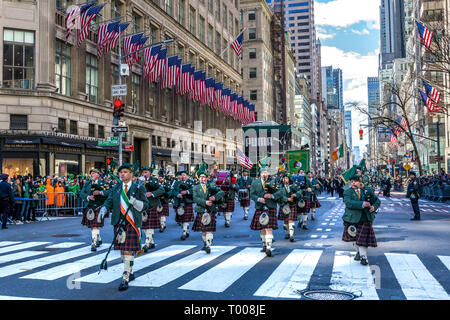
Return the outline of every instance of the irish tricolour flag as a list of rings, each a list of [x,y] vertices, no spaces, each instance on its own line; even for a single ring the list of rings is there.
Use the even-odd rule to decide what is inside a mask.
[[[340,158],[344,157],[343,145],[342,143],[339,147],[335,148],[332,154],[332,159],[335,161],[339,159]]]
[[[139,243],[140,241],[140,232],[138,228],[135,225],[133,214],[130,207],[129,211],[128,208],[130,205],[128,197],[124,190],[122,189],[121,193],[120,206],[121,214],[126,215],[126,219],[132,226],[137,233],[139,238]],[[128,210],[128,214],[127,211],[127,209]]]

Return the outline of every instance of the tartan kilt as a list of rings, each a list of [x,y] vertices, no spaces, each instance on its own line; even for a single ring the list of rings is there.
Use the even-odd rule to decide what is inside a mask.
[[[162,212],[158,215],[160,215],[160,217],[165,216],[169,216],[169,204],[163,204],[163,206],[162,204],[163,208]]]
[[[227,199],[226,204],[226,208],[224,209],[225,208],[220,208],[220,211],[223,212],[234,212],[235,206],[235,200],[233,199]]]
[[[351,224],[347,222],[344,222],[344,226],[345,226],[342,238],[343,241],[347,242],[351,242],[356,241],[356,245],[360,246],[371,247],[377,247],[376,237],[372,226],[372,222],[366,221],[368,222],[359,222],[354,224],[357,230],[355,237],[351,237],[348,233],[348,228]]]
[[[160,219],[160,217],[156,209],[156,207],[155,207],[147,210],[148,219],[144,222],[143,220],[141,229],[154,229],[161,228]]]
[[[270,209],[266,210],[266,211],[269,216],[269,222],[266,226],[262,226],[259,222],[259,218],[264,211],[265,210],[256,210],[254,215],[253,216],[250,227],[253,230],[271,229],[275,230],[278,229],[277,214],[277,210],[275,207],[274,209]]]
[[[250,199],[246,200],[243,200],[239,201],[240,205],[240,206],[244,208],[245,207],[249,207],[250,205]]]
[[[309,200],[308,197],[305,201],[305,207],[304,207],[306,211],[304,213],[309,212],[310,209],[314,209],[322,207],[316,196],[315,197],[314,195],[312,200]]]
[[[194,217],[193,204],[187,204],[183,206],[184,210],[184,214],[181,216],[180,216],[177,214],[176,213],[175,220],[177,222],[178,222],[182,223],[194,221]],[[175,212],[177,212],[177,209],[179,208],[175,208]]]
[[[137,233],[132,226],[128,223],[126,223],[125,227],[126,235],[126,239],[124,244],[118,244],[116,239],[114,243],[114,250],[129,251],[139,251],[141,248],[140,238],[139,238]],[[117,230],[117,226],[114,226],[114,234]]]
[[[90,208],[85,208],[83,212],[83,215],[81,224],[87,226],[87,227],[92,229],[93,228],[103,227],[104,225],[104,218],[102,218],[101,223],[99,223],[97,222],[98,214],[101,208],[101,206],[97,207],[99,208],[94,209],[95,217],[93,221],[88,220],[86,216],[89,209]]]
[[[201,221],[203,213],[196,213],[196,218],[193,224],[192,229],[194,232],[215,232],[216,230],[216,215],[215,213],[207,212],[210,214],[211,218],[211,222],[207,225],[203,225]]]
[[[298,220],[297,215],[297,204],[289,204],[290,208],[290,214],[288,215],[283,214],[282,210],[282,206],[279,207],[278,214],[278,220],[282,220],[286,222],[291,221],[296,221]]]

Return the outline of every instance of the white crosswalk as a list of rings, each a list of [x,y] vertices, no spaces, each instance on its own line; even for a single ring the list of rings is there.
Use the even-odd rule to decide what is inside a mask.
[[[377,264],[365,266],[354,260],[354,252],[326,250],[320,248],[294,249],[269,258],[256,247],[213,246],[211,253],[207,254],[194,245],[173,245],[154,250],[135,259],[133,270],[137,278],[128,284],[132,287],[159,288],[177,281],[177,290],[199,292],[222,293],[233,287],[236,288],[238,282],[248,280],[257,285],[251,295],[255,297],[286,299],[302,299],[301,291],[309,288],[315,273],[320,268],[329,270],[329,289],[354,293],[359,299],[370,300],[378,300],[383,289],[380,279],[384,274],[394,274],[398,293],[408,299],[419,300],[449,300],[450,285],[442,280],[450,277],[450,256],[437,256],[442,265],[439,270],[428,270],[426,261],[414,254],[386,253],[378,259]],[[108,260],[108,269],[98,273],[98,267],[104,256],[107,245],[100,246],[95,253],[90,252],[90,247],[78,242],[66,242],[55,244],[44,242],[11,242],[0,242],[0,279],[17,275],[19,283],[27,286],[27,281],[38,280],[53,281],[78,274],[77,282],[96,284],[106,284],[120,279],[123,272],[119,251],[111,251]],[[17,294],[4,294],[0,299],[18,299]],[[262,270],[265,277],[258,277]],[[58,250],[44,250],[49,248]]]

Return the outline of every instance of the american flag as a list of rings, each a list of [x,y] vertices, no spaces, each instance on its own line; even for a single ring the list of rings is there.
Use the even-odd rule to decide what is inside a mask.
[[[164,89],[176,85],[178,78],[179,74],[179,70],[181,63],[181,59],[178,58],[178,56],[174,56],[167,58],[167,63],[165,68],[162,73],[161,80],[161,88]]]
[[[393,133],[391,133],[391,145],[394,147],[398,146],[398,141],[396,135]]]
[[[214,78],[209,78],[205,80],[206,94],[206,104],[210,106],[212,109],[212,105],[214,102],[215,83],[215,82]]]
[[[439,109],[441,108],[437,106],[432,99],[428,97],[425,93],[420,90],[419,91],[420,93],[424,102],[427,107],[428,111],[431,112],[436,111],[437,107]]]
[[[401,123],[400,124],[405,131],[406,131],[407,127],[407,121],[405,117],[402,117]]]
[[[223,106],[224,114],[226,115],[230,115],[231,113],[231,109],[230,111],[231,106],[230,95],[231,95],[231,91],[229,88],[225,88],[223,91],[222,95],[223,99]]]
[[[136,50],[138,44],[143,35],[143,31],[142,33],[139,33],[125,37],[123,38],[122,47],[122,55],[126,55]],[[134,63],[133,55],[129,55],[129,56],[125,58],[126,63],[129,65],[130,71],[131,71],[132,64]]]
[[[427,48],[431,50],[431,45],[433,37],[433,32],[420,23],[416,21],[416,24],[418,28],[420,36],[423,42]]]
[[[148,75],[153,69],[155,65],[158,55],[162,47],[161,45],[157,45],[149,48],[144,49],[144,76]]]
[[[249,158],[238,148],[237,149],[236,155],[237,159],[242,166],[249,170],[253,167],[253,164]]]
[[[119,20],[118,22],[114,22],[100,26],[98,30],[97,47],[97,58],[100,59],[106,49],[105,44],[114,37],[116,28],[118,28],[120,24]]]
[[[429,84],[423,80],[422,80],[426,89],[428,95],[437,105],[439,102],[441,97],[441,93],[435,88],[433,87]]]
[[[220,82],[216,82],[215,85],[214,101],[213,106],[214,109],[219,111],[221,110],[222,92],[223,88],[223,84]]]
[[[235,120],[235,116],[237,112],[237,108],[238,96],[236,93],[232,93],[230,97],[231,111],[231,115]]]
[[[250,123],[257,121],[255,119],[255,106],[256,105],[252,104],[250,106],[251,117],[250,115]]]
[[[80,20],[80,15],[83,13],[95,3],[90,3],[92,4],[87,4],[81,7],[76,7],[74,8],[67,14],[65,22],[66,22],[66,45],[72,29],[78,25]]]
[[[237,120],[241,122],[242,124],[243,115],[243,111],[244,101],[243,97],[239,97],[238,100],[237,108],[237,112],[235,120]]]
[[[149,75],[149,81],[153,82],[157,82],[162,74],[163,70],[164,70],[167,63],[167,57],[166,59],[167,52],[167,48],[159,51],[157,60],[153,69]]]
[[[202,89],[203,91],[204,81],[204,76],[203,71],[199,70],[195,72],[194,73],[194,90],[192,100],[195,102],[200,101],[202,98],[203,94]]]
[[[126,30],[126,29],[130,23],[128,22],[126,23],[120,24],[120,26],[116,26],[115,30],[114,31],[114,35],[103,45],[105,46],[104,53],[105,54],[117,46],[119,39],[121,33]]]
[[[247,124],[249,120],[250,111],[249,108],[249,103],[246,99],[244,102],[244,106],[243,121],[244,124]]]
[[[138,50],[142,49],[145,45],[145,42],[150,38],[148,35],[147,37],[143,37],[140,39],[139,39],[137,44],[136,45],[134,50],[132,51],[137,51],[133,54],[131,55],[132,59],[132,64],[136,63],[139,61],[139,57],[140,51],[138,51],[136,50]]]
[[[190,73],[191,69],[191,64],[186,64],[181,66],[180,71],[179,80],[177,84],[177,94],[184,95],[190,91],[191,87],[191,77]]]
[[[241,33],[231,45],[233,49],[239,58],[241,55],[242,51],[242,47],[243,33]]]
[[[89,27],[92,20],[98,15],[101,10],[105,5],[106,4],[103,4],[98,6],[89,8],[84,12],[80,14],[80,29],[78,29],[77,36],[77,47],[79,47],[84,40],[85,40],[89,33]]]

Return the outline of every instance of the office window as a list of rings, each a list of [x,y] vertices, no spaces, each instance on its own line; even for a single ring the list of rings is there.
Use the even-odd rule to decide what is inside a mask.
[[[199,38],[204,44],[205,42],[205,19],[203,17],[199,16]]]
[[[155,146],[156,144],[156,138],[153,134],[152,136],[152,145]]]
[[[196,21],[195,22],[196,15],[196,10],[191,6],[190,5],[190,10],[189,14],[190,20],[189,29],[191,34],[196,35],[195,31]]]
[[[166,13],[170,15],[171,17],[173,13],[173,7],[172,0],[165,0],[165,9]]]
[[[248,10],[248,20],[251,21],[256,20],[256,12],[254,10],[250,10],[249,12]]]
[[[77,135],[78,133],[77,121],[71,120],[70,121],[70,134]]]
[[[213,28],[209,23],[208,25],[208,44],[209,48],[213,49]]]
[[[98,62],[96,56],[88,53],[86,55],[86,92],[84,92],[88,95],[88,99],[90,102],[97,103],[98,99]]]
[[[256,39],[256,28],[249,28],[248,31],[249,29],[248,38],[249,40],[253,40]]]
[[[297,16],[297,20],[302,20],[310,18],[307,16]]]
[[[215,0],[215,16],[216,20],[220,22],[221,19],[220,14],[220,0]]]
[[[142,31],[141,25],[142,19],[142,17],[136,13],[134,11],[132,14],[132,27],[133,33],[137,33]]]
[[[27,115],[17,115],[11,114],[10,117],[10,130],[28,130],[27,123]]]
[[[228,32],[231,34],[233,34],[233,16],[231,11],[229,11],[228,16]]]
[[[256,48],[249,48],[249,59],[256,59]]]
[[[157,143],[158,141],[157,146],[161,147],[161,138],[159,135],[157,138]]]
[[[221,37],[220,33],[216,32],[216,52],[219,56],[221,52]]]
[[[250,100],[255,101],[257,100],[257,90],[250,90],[249,96],[250,98]]]
[[[133,112],[136,113],[138,109],[140,101],[140,76],[134,73],[132,75],[132,82],[131,101],[131,107]]]
[[[58,93],[65,95],[70,96],[71,76],[71,63],[70,46],[65,45],[63,41],[57,40],[56,41],[55,69],[55,78],[56,86],[58,89]]]
[[[224,3],[222,10],[223,14],[223,16],[222,21],[224,29],[227,29],[228,19],[227,12],[228,14],[227,7]]]
[[[34,89],[34,47],[35,41],[34,36],[34,32],[20,30],[4,29],[3,32],[4,41],[3,62],[3,87],[7,88],[11,88]]]
[[[254,79],[257,78],[257,68],[249,68],[249,77],[250,79]]]
[[[185,0],[179,0],[178,5],[178,19],[179,23],[183,26],[185,25]]]
[[[95,124],[89,124],[88,127],[88,136],[91,137],[95,137]]]
[[[111,3],[111,19],[114,20],[119,20],[121,16],[121,7],[122,7],[121,3],[117,0],[112,0]]]
[[[60,118],[58,118],[58,132],[65,133],[66,133],[66,119]]]
[[[105,138],[104,127],[104,126],[99,125],[98,128],[98,138]]]
[[[212,13],[213,13],[214,8],[213,5],[214,4],[214,0],[208,0],[208,11]]]
[[[170,142],[170,138],[166,138],[166,144],[167,148],[170,148],[171,144]]]

